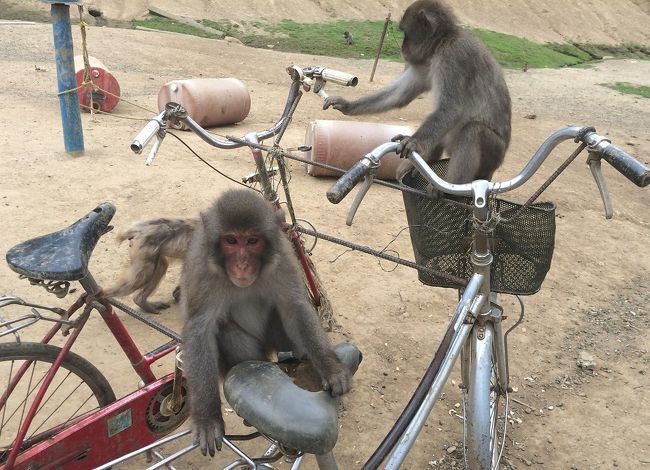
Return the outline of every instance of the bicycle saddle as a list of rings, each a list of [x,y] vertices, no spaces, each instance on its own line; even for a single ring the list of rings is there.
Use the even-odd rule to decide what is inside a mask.
[[[115,206],[105,201],[87,215],[65,229],[46,235],[28,240],[13,247],[6,253],[6,260],[12,270],[29,278],[44,280],[69,281],[75,281],[84,278],[87,274],[88,260],[98,240],[108,229],[108,225],[115,212]]]
[[[286,446],[316,455],[324,454],[332,450],[337,441],[338,433],[337,413],[338,409],[338,397],[332,397],[328,391],[311,392],[298,387],[275,363],[259,361],[246,361],[235,366],[229,371],[224,382],[224,394],[230,405],[237,414],[262,433],[274,438]],[[363,356],[354,344],[344,343],[335,347],[335,351],[340,360],[347,365],[354,375]]]

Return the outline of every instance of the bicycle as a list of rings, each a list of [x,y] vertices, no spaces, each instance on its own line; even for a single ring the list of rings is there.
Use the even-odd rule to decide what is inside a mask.
[[[521,322],[522,317],[504,334],[502,327],[503,310],[496,302],[496,293],[523,295],[538,292],[550,265],[554,243],[554,205],[549,203],[532,204],[542,191],[587,147],[589,154],[588,162],[604,203],[606,218],[612,218],[613,211],[601,166],[602,158],[639,187],[650,185],[650,169],[588,127],[568,127],[557,131],[548,137],[522,170],[512,179],[502,182],[475,181],[464,184],[451,184],[444,180],[445,162],[437,162],[432,168],[415,152],[408,156],[418,170],[406,176],[402,182],[411,188],[427,189],[428,185],[453,197],[452,201],[434,200],[405,192],[404,199],[420,281],[426,285],[459,288],[460,299],[444,336],[429,367],[405,409],[387,436],[363,467],[367,470],[379,468],[398,469],[416,439],[450,375],[454,363],[460,358],[464,416],[465,456],[467,469],[497,469],[505,443],[506,419],[499,419],[500,401],[505,401],[505,417],[508,413],[509,376],[507,348],[507,334]],[[350,221],[367,191],[383,156],[396,150],[399,144],[392,142],[381,145],[367,154],[327,191],[329,202],[338,203],[364,178],[364,184],[358,193],[348,215]],[[527,182],[559,143],[570,138],[581,144],[565,163],[523,206],[498,199],[496,195],[514,190]],[[463,244],[467,236],[471,236],[471,248]]]
[[[129,450],[133,444],[151,442],[179,426],[187,416],[186,390],[179,369],[158,379],[152,369],[153,364],[176,350],[180,337],[164,326],[145,317],[120,302],[104,297],[88,268],[89,258],[99,238],[111,229],[109,223],[116,209],[110,203],[104,203],[65,229],[21,243],[8,251],[6,257],[10,267],[35,285],[44,287],[61,298],[68,294],[72,282],[78,281],[85,292],[66,309],[33,304],[16,297],[0,297],[0,308],[15,305],[30,308],[31,312],[14,319],[0,321],[0,336],[16,335],[16,342],[0,343],[0,366],[6,382],[0,397],[1,425],[0,467],[6,469],[42,467],[88,468]],[[117,400],[109,382],[94,365],[71,350],[88,321],[93,310],[97,310],[142,382],[140,388]],[[115,312],[114,307],[143,321],[171,339],[148,353],[142,353]],[[39,343],[20,341],[19,332],[39,321],[50,321],[53,325]],[[58,332],[67,337],[62,348],[49,343]],[[43,315],[44,309],[56,315]]]
[[[9,267],[35,285],[41,286],[61,298],[70,293],[71,282],[78,282],[85,292],[67,309],[30,303],[13,296],[0,297],[0,307],[15,306],[30,308],[32,312],[10,320],[0,319],[0,337],[15,335],[16,341],[0,344],[0,369],[7,382],[0,399],[0,468],[7,470],[26,468],[94,468],[156,441],[179,427],[187,416],[186,388],[182,373],[181,353],[177,353],[175,371],[157,379],[152,370],[153,364],[178,349],[180,338],[175,332],[114,299],[105,297],[88,269],[91,254],[100,237],[112,229],[110,222],[116,207],[105,202],[67,228],[21,243],[8,251],[6,257]],[[256,432],[242,436],[227,436],[225,443],[239,456],[246,456],[231,442],[263,437],[274,442],[260,459],[240,458],[254,466],[267,464],[287,455],[299,464],[305,452],[314,453],[325,468],[335,468],[332,451],[337,437],[337,401],[324,393],[313,393],[299,389],[274,364],[257,364],[256,371],[230,374],[226,387],[242,396],[253,381],[252,395],[242,397],[236,406],[253,414],[249,421],[267,433]],[[93,364],[71,350],[94,309],[99,313],[141,380],[139,389],[117,399],[109,382]],[[326,80],[355,85],[357,77],[318,67],[303,70],[293,66],[289,71],[293,81],[284,111],[278,122],[267,131],[249,133],[245,138],[221,141],[225,148],[234,148],[258,142],[273,136],[276,146],[290,122],[301,95],[298,87],[313,84],[323,96]],[[115,307],[170,338],[168,342],[145,354],[141,353],[125,326],[115,313]],[[292,238],[296,254],[301,263],[312,300],[317,307],[327,307],[326,299],[298,234],[293,231]],[[258,172],[247,179],[248,184],[259,182],[266,198],[280,206],[279,199],[269,179],[274,170],[267,170],[261,150],[252,148]],[[293,416],[294,428],[280,427],[271,407],[259,407],[259,393],[277,392],[285,416]],[[19,332],[39,321],[54,322],[40,343],[21,342]],[[354,372],[361,361],[361,353],[352,345],[340,345],[335,351]],[[160,146],[166,128],[155,125],[156,119],[141,134],[144,144],[156,134],[158,138],[155,149]],[[62,347],[48,344],[59,331],[68,338]],[[166,465],[166,460],[151,447],[142,452],[161,460],[157,467]],[[296,223],[285,179],[285,188],[292,221]],[[72,397],[79,397],[81,404],[72,406]]]
[[[351,225],[355,213],[372,184],[377,183],[401,190],[404,195],[416,264],[317,232],[294,223],[293,231],[324,239],[417,269],[421,283],[427,285],[458,288],[460,299],[448,327],[429,367],[407,406],[393,428],[364,466],[364,470],[399,468],[417,437],[448,379],[455,362],[460,358],[464,411],[465,458],[468,469],[498,468],[505,441],[509,386],[507,351],[507,334],[521,322],[522,317],[505,333],[502,329],[503,310],[496,302],[496,293],[527,295],[538,292],[549,268],[553,250],[555,206],[549,203],[532,204],[542,191],[587,147],[589,154],[588,162],[601,194],[607,219],[613,212],[600,166],[603,158],[641,188],[650,184],[650,170],[590,128],[570,127],[555,132],[544,142],[517,176],[505,182],[476,181],[460,185],[444,182],[444,162],[438,162],[432,169],[415,153],[409,156],[418,170],[398,185],[373,178],[383,156],[396,150],[398,143],[387,143],[376,148],[363,157],[348,171],[324,166],[344,174],[326,194],[331,203],[339,203],[362,178],[364,184],[352,203],[346,222]],[[568,139],[573,139],[581,145],[544,186],[523,205],[497,199],[495,195],[519,188],[533,176],[557,145]],[[148,132],[150,137],[164,129],[167,120],[179,120],[213,146],[225,148],[224,142],[210,136],[183,113],[182,108],[172,105],[153,120]],[[258,144],[253,137],[242,140],[227,137],[231,142],[244,143],[254,149],[267,151],[279,158],[303,159],[274,145],[269,147]],[[451,196],[452,200],[436,200],[429,196],[428,185]],[[498,239],[509,239],[512,243],[499,246]],[[289,72],[300,81],[300,69]],[[544,230],[543,236],[535,238],[535,230]],[[133,151],[140,152],[142,145],[135,145]],[[158,142],[153,148],[149,160],[158,148]],[[471,248],[463,242],[471,237]],[[498,414],[502,402],[506,412]],[[189,446],[181,452],[189,452],[193,447]]]

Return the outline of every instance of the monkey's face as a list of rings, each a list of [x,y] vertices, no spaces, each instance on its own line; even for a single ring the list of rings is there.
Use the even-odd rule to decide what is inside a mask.
[[[404,37],[401,49],[402,55],[405,61],[411,64],[415,64],[422,63],[427,57],[421,53],[423,43],[426,42],[427,32],[430,26],[427,21],[425,16],[421,10],[414,10],[413,5],[405,11],[398,28],[403,32]]]
[[[446,29],[452,21],[448,16],[449,14],[443,5],[438,2],[427,0],[418,0],[409,6],[405,11],[398,28],[403,32],[404,38],[401,49],[403,58],[410,64],[421,64],[426,62],[432,55],[437,42],[446,34]]]
[[[236,286],[242,288],[251,286],[255,281],[259,275],[262,264],[262,257],[267,248],[267,241],[259,232],[251,230],[246,231],[230,231],[223,234],[219,237],[218,245],[223,257],[225,270],[231,282]]]

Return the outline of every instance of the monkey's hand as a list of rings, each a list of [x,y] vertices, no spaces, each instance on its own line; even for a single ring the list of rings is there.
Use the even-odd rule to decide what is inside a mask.
[[[331,366],[323,379],[323,390],[329,390],[333,396],[338,396],[349,392],[351,388],[351,373],[345,365],[339,362],[337,362]]]
[[[220,416],[216,419],[212,418],[198,418],[193,417],[192,432],[194,437],[193,442],[199,445],[202,455],[206,456],[208,452],[212,458],[215,454],[215,449],[220,451],[222,447],[222,443],[224,435],[224,422],[222,416]]]
[[[411,152],[415,151],[421,155],[425,155],[426,148],[422,145],[420,141],[412,136],[408,136],[400,134],[398,134],[391,139],[391,141],[396,142],[400,142],[400,144],[395,151],[400,155],[401,158],[408,158]]]
[[[326,98],[323,105],[323,109],[325,110],[332,107],[342,113],[347,115],[349,111],[350,107],[350,102],[342,97],[338,96],[331,96]]]

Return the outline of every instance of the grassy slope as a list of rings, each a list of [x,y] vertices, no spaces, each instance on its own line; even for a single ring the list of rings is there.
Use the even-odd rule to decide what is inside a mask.
[[[374,58],[384,26],[384,21],[342,21],[320,24],[301,24],[287,19],[275,24],[257,22],[246,25],[242,28],[237,24],[226,21],[216,22],[204,20],[202,24],[218,29],[252,47],[271,48],[278,50],[330,56],[358,58]],[[583,44],[539,44],[514,36],[480,29],[468,28],[470,32],[483,41],[492,52],[501,65],[507,68],[552,68],[588,64],[605,56],[646,58],[650,57],[650,51],[642,47],[634,45],[622,45],[618,47]],[[160,17],[151,17],[141,21],[134,21],[134,25],[179,32],[206,37],[211,37],[204,32]],[[395,23],[390,23],[382,50],[382,59],[400,61],[399,46],[402,39],[402,35]],[[343,43],[343,31],[351,31],[354,36],[354,44],[348,46]]]

